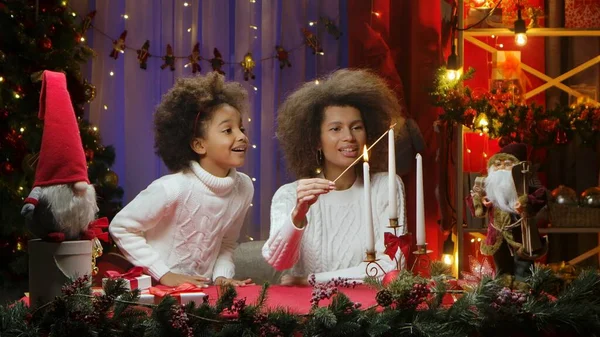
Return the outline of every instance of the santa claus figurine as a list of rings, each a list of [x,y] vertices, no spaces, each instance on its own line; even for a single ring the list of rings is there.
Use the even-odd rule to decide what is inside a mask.
[[[527,148],[525,144],[512,143],[506,146],[488,160],[488,175],[484,178],[483,187],[475,186],[471,194],[471,210],[474,216],[481,217],[489,216],[487,235],[486,239],[481,245],[481,253],[493,256],[496,267],[496,275],[507,274],[514,275],[517,281],[523,281],[530,272],[530,268],[535,260],[547,253],[547,242],[541,239],[537,230],[538,220],[535,216],[545,201],[545,188],[531,183],[539,181],[531,178],[530,165],[526,162],[527,154]]]
[[[28,226],[33,234],[46,241],[56,241],[75,240],[89,237],[88,226],[95,218],[98,209],[95,190],[88,178],[86,160],[73,107],[67,90],[66,77],[63,73],[48,71],[44,71],[42,78],[42,86],[40,100],[39,118],[44,121],[44,127],[40,152],[36,170],[34,186],[30,194],[25,200],[25,204],[21,211],[26,220]]]

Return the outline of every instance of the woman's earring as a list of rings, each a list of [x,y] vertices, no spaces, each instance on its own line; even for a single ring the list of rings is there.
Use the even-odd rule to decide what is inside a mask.
[[[316,155],[317,164],[318,166],[315,171],[317,173],[315,174],[320,174],[322,172],[322,168],[321,168],[323,160],[323,153],[321,149],[317,150]]]

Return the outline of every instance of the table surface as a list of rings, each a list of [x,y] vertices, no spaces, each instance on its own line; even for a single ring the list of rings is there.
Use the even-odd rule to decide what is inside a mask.
[[[268,288],[267,294],[266,307],[271,309],[284,308],[293,313],[300,314],[305,314],[309,312],[311,308],[312,286],[291,286],[273,285]],[[358,285],[353,288],[339,288],[339,290],[345,294],[354,302],[360,303],[362,308],[367,308],[377,304],[375,298],[377,291],[374,289],[364,285]],[[249,304],[255,303],[260,293],[262,286],[256,285],[249,285],[251,286],[236,287],[237,294],[237,298],[246,298],[246,303]],[[214,304],[218,298],[218,289],[215,285],[204,289],[203,292],[209,296],[210,302]],[[29,306],[29,297],[25,296],[20,300]],[[320,302],[320,306],[328,305],[331,301],[326,299]]]

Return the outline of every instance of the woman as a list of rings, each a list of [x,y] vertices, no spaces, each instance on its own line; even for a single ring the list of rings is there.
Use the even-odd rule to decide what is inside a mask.
[[[283,284],[306,284],[308,275],[314,273],[318,282],[340,277],[361,281],[366,275],[365,254],[367,244],[367,235],[363,215],[365,211],[362,172],[362,161],[342,175],[343,171],[362,155],[364,146],[369,146],[390,127],[393,114],[399,114],[400,107],[396,98],[383,79],[365,70],[345,70],[337,70],[317,85],[313,82],[306,83],[287,98],[279,111],[277,135],[289,167],[299,180],[279,188],[272,199],[270,237],[262,248],[263,257],[277,270],[291,269],[290,274],[281,279]],[[387,167],[387,141],[383,140],[370,151],[372,213],[378,262],[386,271],[395,268],[395,263],[384,253],[383,233],[389,224],[389,206],[398,208],[400,232],[404,230],[406,221],[403,184],[400,178],[396,177],[398,196],[396,205],[388,205],[388,174],[383,172]]]

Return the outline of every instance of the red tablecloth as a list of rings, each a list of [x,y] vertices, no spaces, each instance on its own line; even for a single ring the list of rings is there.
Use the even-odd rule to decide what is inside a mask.
[[[312,287],[308,286],[289,286],[273,285],[268,288],[266,306],[270,308],[287,308],[292,312],[299,314],[304,314],[309,312],[311,307],[310,298],[311,300]],[[364,285],[359,285],[354,288],[339,288],[339,290],[345,294],[354,302],[359,302],[365,308],[372,306],[376,304],[375,298],[377,291]],[[254,303],[260,294],[261,286],[254,286],[236,287],[238,298],[246,298],[246,304]],[[209,300],[213,303],[218,298],[217,287],[209,287],[204,292],[209,295]],[[320,307],[329,304],[331,300],[321,300]]]
[[[286,308],[295,313],[300,314],[304,314],[309,312],[311,307],[310,298],[311,300],[312,287],[308,286],[288,286],[274,285],[269,287],[266,306],[270,308]],[[365,308],[372,306],[376,304],[375,296],[377,291],[364,285],[359,285],[354,288],[339,288],[339,290],[345,294],[354,302],[359,302]],[[254,303],[260,294],[261,286],[254,286],[236,287],[238,298],[246,298],[246,304]],[[213,303],[218,299],[217,287],[211,286],[203,291],[209,296],[209,300]],[[29,297],[25,296],[21,300],[24,304],[29,305]],[[320,303],[321,306],[329,304],[331,300],[322,300]]]

